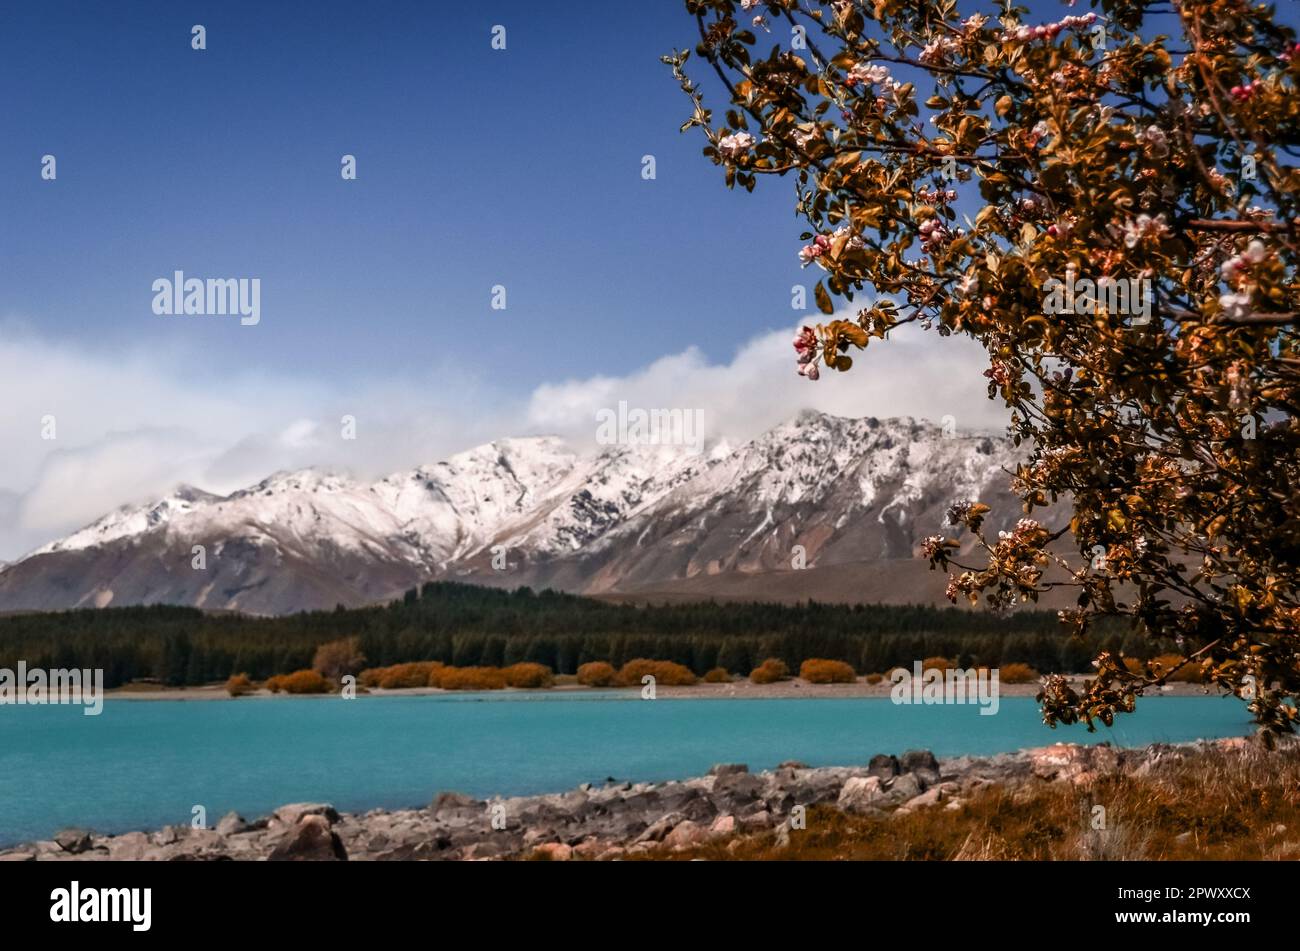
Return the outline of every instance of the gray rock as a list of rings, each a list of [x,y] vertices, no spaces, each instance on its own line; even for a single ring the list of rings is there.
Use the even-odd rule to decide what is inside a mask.
[[[677,825],[683,821],[687,821],[685,816],[679,813],[671,813],[664,816],[649,826],[634,840],[634,844],[642,843],[659,842]]]
[[[279,807],[273,814],[273,820],[287,827],[297,827],[303,817],[310,816],[322,816],[330,826],[339,821],[339,814],[332,805],[324,803],[295,803]]]
[[[347,853],[339,836],[331,829],[329,821],[325,815],[317,813],[303,815],[300,820],[279,842],[268,857],[268,861],[324,861],[347,860]]]
[[[895,778],[888,788],[888,794],[890,799],[896,802],[901,802],[909,800],[921,794],[925,788],[922,782],[915,774],[906,773]]]
[[[842,810],[855,813],[865,813],[879,808],[885,798],[881,780],[878,776],[869,776],[865,777],[852,777],[844,783],[837,801],[837,806]]]
[[[747,774],[749,771],[747,764],[716,764],[708,771],[708,775],[717,777],[730,776],[743,773]]]
[[[143,860],[155,850],[148,835],[142,832],[136,831],[109,838],[107,843],[110,860],[136,861]]]
[[[932,752],[928,750],[909,750],[904,752],[899,762],[901,770],[906,773],[921,770],[939,771],[939,764]]]
[[[67,828],[55,833],[54,840],[64,852],[72,854],[79,854],[89,851],[93,846],[92,834],[87,830],[75,828]]]
[[[868,764],[868,774],[883,779],[892,778],[900,773],[899,761],[895,756],[888,754],[877,754],[871,758]]]
[[[215,827],[215,831],[222,836],[227,836],[242,833],[248,830],[248,826],[244,819],[235,812],[230,812],[221,818]]]

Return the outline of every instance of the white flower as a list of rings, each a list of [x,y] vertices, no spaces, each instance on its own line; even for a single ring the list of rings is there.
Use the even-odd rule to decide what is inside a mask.
[[[1254,264],[1260,263],[1267,257],[1267,251],[1266,247],[1262,241],[1258,239],[1253,239],[1248,245],[1242,256],[1248,262]]]
[[[1229,293],[1220,296],[1219,302],[1227,319],[1240,319],[1250,314],[1251,293],[1243,291],[1235,294]]]
[[[1160,238],[1169,231],[1163,213],[1154,218],[1146,214],[1139,214],[1135,220],[1131,219],[1123,226],[1124,245],[1132,250],[1142,240],[1149,237]]]
[[[891,78],[888,68],[882,65],[872,65],[865,62],[854,65],[848,74],[848,78],[853,84],[862,83],[868,85],[882,84]]]
[[[1165,133],[1158,126],[1152,125],[1147,127],[1142,136],[1151,155],[1158,158],[1168,154],[1168,145]]]
[[[726,158],[733,160],[746,153],[755,145],[755,139],[748,132],[739,132],[722,137],[718,144],[719,152]]]

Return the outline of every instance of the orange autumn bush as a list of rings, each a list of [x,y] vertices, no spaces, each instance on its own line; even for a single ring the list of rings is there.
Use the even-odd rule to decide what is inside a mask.
[[[227,681],[226,688],[230,696],[235,697],[242,696],[250,692],[254,689],[253,685],[249,677],[246,673],[240,673],[231,676]]]
[[[1192,661],[1183,666],[1175,672],[1165,677],[1166,681],[1172,683],[1178,682],[1185,683],[1201,683],[1203,679],[1202,669],[1199,663]],[[1161,673],[1173,671],[1184,663],[1184,658],[1177,654],[1163,654],[1153,658],[1153,664],[1157,665]]]
[[[732,679],[731,675],[724,667],[715,667],[706,672],[703,678],[704,682],[709,683],[729,683]]]
[[[660,661],[639,658],[627,661],[619,671],[617,682],[624,686],[640,686],[644,677],[649,675],[654,677],[657,685],[668,686],[691,686],[697,684],[697,678],[689,668],[671,661]]]
[[[583,664],[579,666],[576,674],[578,683],[585,686],[598,687],[607,687],[615,684],[617,677],[617,672],[610,663],[602,661],[596,661]]]
[[[434,686],[439,686],[431,680],[444,665],[440,662],[432,661],[420,661],[363,670],[357,680],[361,686],[372,688],[395,689]]]
[[[331,691],[331,684],[317,671],[310,669],[304,669],[288,674],[274,676],[268,679],[266,683],[267,688],[273,693],[285,692],[291,694],[316,694],[327,693]]]
[[[507,686],[506,673],[499,668],[489,667],[443,667],[437,672],[438,686],[448,690],[492,690],[503,689]]]
[[[1040,677],[1039,672],[1025,663],[1009,663],[1002,666],[999,671],[999,681],[1008,684],[1019,684],[1036,682]]]
[[[760,684],[770,684],[788,678],[789,672],[787,665],[781,660],[774,658],[767,658],[758,667],[751,671],[750,678],[753,683]]]
[[[801,664],[799,677],[811,683],[854,683],[856,679],[856,673],[850,665],[842,661],[814,658],[806,660]]]
[[[504,668],[502,672],[508,686],[516,688],[524,688],[528,689],[547,688],[554,685],[554,675],[550,668],[541,664],[529,662],[522,662]]]

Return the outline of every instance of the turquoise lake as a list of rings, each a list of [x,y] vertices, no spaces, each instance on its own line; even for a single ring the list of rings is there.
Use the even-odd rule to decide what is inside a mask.
[[[454,790],[481,797],[562,791],[584,782],[665,780],[700,775],[717,762],[745,762],[755,771],[792,758],[814,765],[862,764],[875,753],[927,747],[940,756],[996,753],[1057,742],[1110,742],[1122,746],[1247,734],[1251,729],[1241,701],[1216,697],[1152,697],[1111,729],[1089,734],[1081,727],[1047,729],[1032,698],[1002,698],[999,714],[981,717],[976,706],[899,706],[882,699],[644,700],[633,691],[571,694],[477,694],[358,698],[247,698],[236,701],[107,700],[101,716],[85,717],[80,707],[0,707],[0,846],[45,837],[68,825],[112,833],[189,822],[194,804],[206,807],[209,826],[231,809],[251,819],[293,801],[329,801],[344,811],[423,806],[439,791]]]

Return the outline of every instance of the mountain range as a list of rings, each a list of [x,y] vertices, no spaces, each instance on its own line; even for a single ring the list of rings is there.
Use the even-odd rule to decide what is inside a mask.
[[[314,469],[278,473],[225,497],[184,485],[148,504],[125,507],[0,569],[0,612],[165,603],[267,615],[386,601],[425,581],[439,578],[510,587],[525,585],[631,600],[727,598],[942,604],[945,578],[916,556],[921,538],[943,530],[946,510],[956,500],[980,498],[994,507],[986,526],[995,533],[1020,517],[1020,506],[1006,489],[1018,454],[1004,437],[951,431],[914,419],[848,419],[806,411],[741,445],[680,446],[613,445],[582,453],[554,436],[508,438],[372,482]]]

